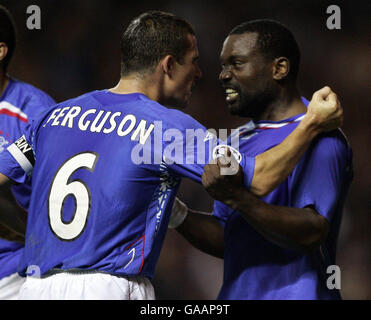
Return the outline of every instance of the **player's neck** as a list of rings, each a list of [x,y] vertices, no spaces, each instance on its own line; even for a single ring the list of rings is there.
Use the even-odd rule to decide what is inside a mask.
[[[117,94],[122,94],[141,93],[147,96],[149,99],[157,101],[158,100],[158,96],[156,91],[153,87],[153,80],[146,78],[142,78],[135,76],[129,76],[125,77],[122,77],[116,86],[108,90]]]
[[[265,111],[257,120],[280,121],[294,116],[298,114],[306,112],[306,105],[302,102],[301,97],[299,93],[295,87],[290,89],[283,89],[278,97],[270,103],[267,107]]]
[[[6,88],[9,82],[9,77],[5,74],[7,73],[1,72],[0,73],[0,95],[2,95]]]

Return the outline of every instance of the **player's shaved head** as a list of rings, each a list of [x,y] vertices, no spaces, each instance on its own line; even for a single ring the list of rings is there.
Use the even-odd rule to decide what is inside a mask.
[[[194,31],[191,25],[183,19],[172,14],[160,11],[149,11],[133,19],[123,34],[121,41],[121,53],[122,57],[121,68],[121,76],[126,76],[133,73],[143,74],[154,70],[159,61],[167,55],[172,55],[181,64],[184,56],[191,44],[186,36],[189,34],[194,35]]]
[[[16,46],[16,36],[15,27],[12,16],[6,8],[0,5],[0,43],[2,42],[6,44],[8,48],[8,52],[4,59],[0,63],[3,72],[6,72]]]

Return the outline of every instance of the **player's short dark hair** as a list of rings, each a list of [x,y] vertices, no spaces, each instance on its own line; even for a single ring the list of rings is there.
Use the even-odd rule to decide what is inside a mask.
[[[194,31],[191,25],[183,19],[172,14],[160,11],[149,11],[132,20],[122,36],[121,43],[121,77],[133,73],[143,73],[149,71],[153,71],[155,67],[161,59],[167,55],[173,55],[178,63],[183,63],[184,56],[191,44],[187,37],[188,34],[195,35]]]
[[[4,7],[0,5],[0,42],[5,42],[8,48],[8,52],[5,58],[3,59],[2,64],[3,71],[6,72],[10,61],[13,55],[15,49],[16,43],[16,36],[15,25],[12,17],[8,10]]]
[[[285,26],[279,22],[267,19],[260,19],[258,20],[253,20],[245,22],[235,27],[230,33],[230,35],[234,34],[253,33],[258,33],[257,44],[261,53],[267,58],[272,60],[278,57],[284,56],[290,60],[290,70],[288,75],[291,79],[296,80],[299,68],[300,60],[300,51],[297,43],[291,31]]]

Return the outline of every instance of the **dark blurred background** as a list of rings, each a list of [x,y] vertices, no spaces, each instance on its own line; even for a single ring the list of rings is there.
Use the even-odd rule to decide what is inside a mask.
[[[0,0],[13,14],[17,26],[18,36],[17,48],[9,73],[14,77],[30,83],[46,91],[58,102],[92,90],[112,87],[119,81],[120,59],[119,43],[121,33],[132,18],[147,10],[156,9],[171,12],[186,18],[195,28],[201,57],[200,61],[203,77],[193,94],[191,103],[186,111],[208,128],[234,128],[248,120],[230,116],[225,107],[224,94],[217,80],[220,69],[219,54],[224,38],[234,26],[249,19],[266,18],[276,19],[287,25],[295,35],[301,49],[302,59],[298,82],[302,95],[310,99],[313,92],[325,85],[329,85],[340,97],[345,116],[343,128],[351,143],[354,153],[355,176],[346,201],[338,245],[337,262],[341,269],[341,290],[344,299],[371,299],[371,262],[370,157],[369,102],[371,49],[370,6],[367,1],[337,1],[313,0],[291,1],[287,0],[233,1],[166,1],[50,0],[41,1],[13,0]],[[215,299],[222,283],[223,261],[195,250],[173,230],[169,229],[155,274],[154,285],[158,299]],[[212,211],[212,200],[200,186],[188,181],[183,181],[179,196],[192,208],[205,211]],[[28,30],[26,26],[27,15],[26,8],[33,3],[41,8],[41,30]],[[326,28],[327,6],[337,4],[341,10],[341,30],[330,30]]]

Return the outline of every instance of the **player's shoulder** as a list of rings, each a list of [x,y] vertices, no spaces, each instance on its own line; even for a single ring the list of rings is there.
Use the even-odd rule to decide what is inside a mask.
[[[352,150],[349,142],[347,138],[341,129],[337,129],[332,131],[323,133],[318,136],[313,142],[307,153],[309,156],[312,155],[324,161],[338,161],[350,163],[352,162]]]
[[[189,129],[199,129],[197,128],[206,129],[199,122],[188,114],[180,110],[172,108],[166,107],[155,101],[151,100],[147,98],[146,102],[150,107],[156,114],[158,118],[162,121],[163,128],[169,129],[173,128],[182,130]]]
[[[346,150],[350,150],[351,148],[349,141],[344,133],[341,129],[338,129],[320,134],[314,142],[314,146],[318,148],[324,148],[322,149],[328,148],[335,147],[345,151]]]
[[[31,84],[26,82],[21,81],[17,79],[11,79],[13,87],[17,92],[19,96],[23,96],[24,100],[28,100],[29,102],[33,102],[33,104],[38,104],[41,106],[45,105],[49,107],[50,106],[54,104],[55,104],[55,102],[47,93]]]
[[[80,107],[84,106],[93,107],[97,102],[95,98],[94,100],[94,94],[99,90],[94,90],[96,91],[91,91],[80,95],[78,96],[67,99],[55,104],[51,109],[50,108],[48,113],[52,112],[56,109],[60,109],[65,107],[80,106]]]
[[[172,127],[177,128],[181,130],[194,129],[201,129],[205,130],[205,127],[201,124],[195,119],[191,116],[180,110],[174,109],[168,109],[166,112],[167,117],[166,115],[168,126],[172,128]]]
[[[89,92],[79,96],[68,99],[54,104],[49,108],[46,109],[41,112],[39,118],[38,116],[39,124],[43,122],[47,117],[58,109],[61,109],[68,106],[69,107],[77,105],[83,105],[83,103],[86,99],[90,99],[93,92]]]

